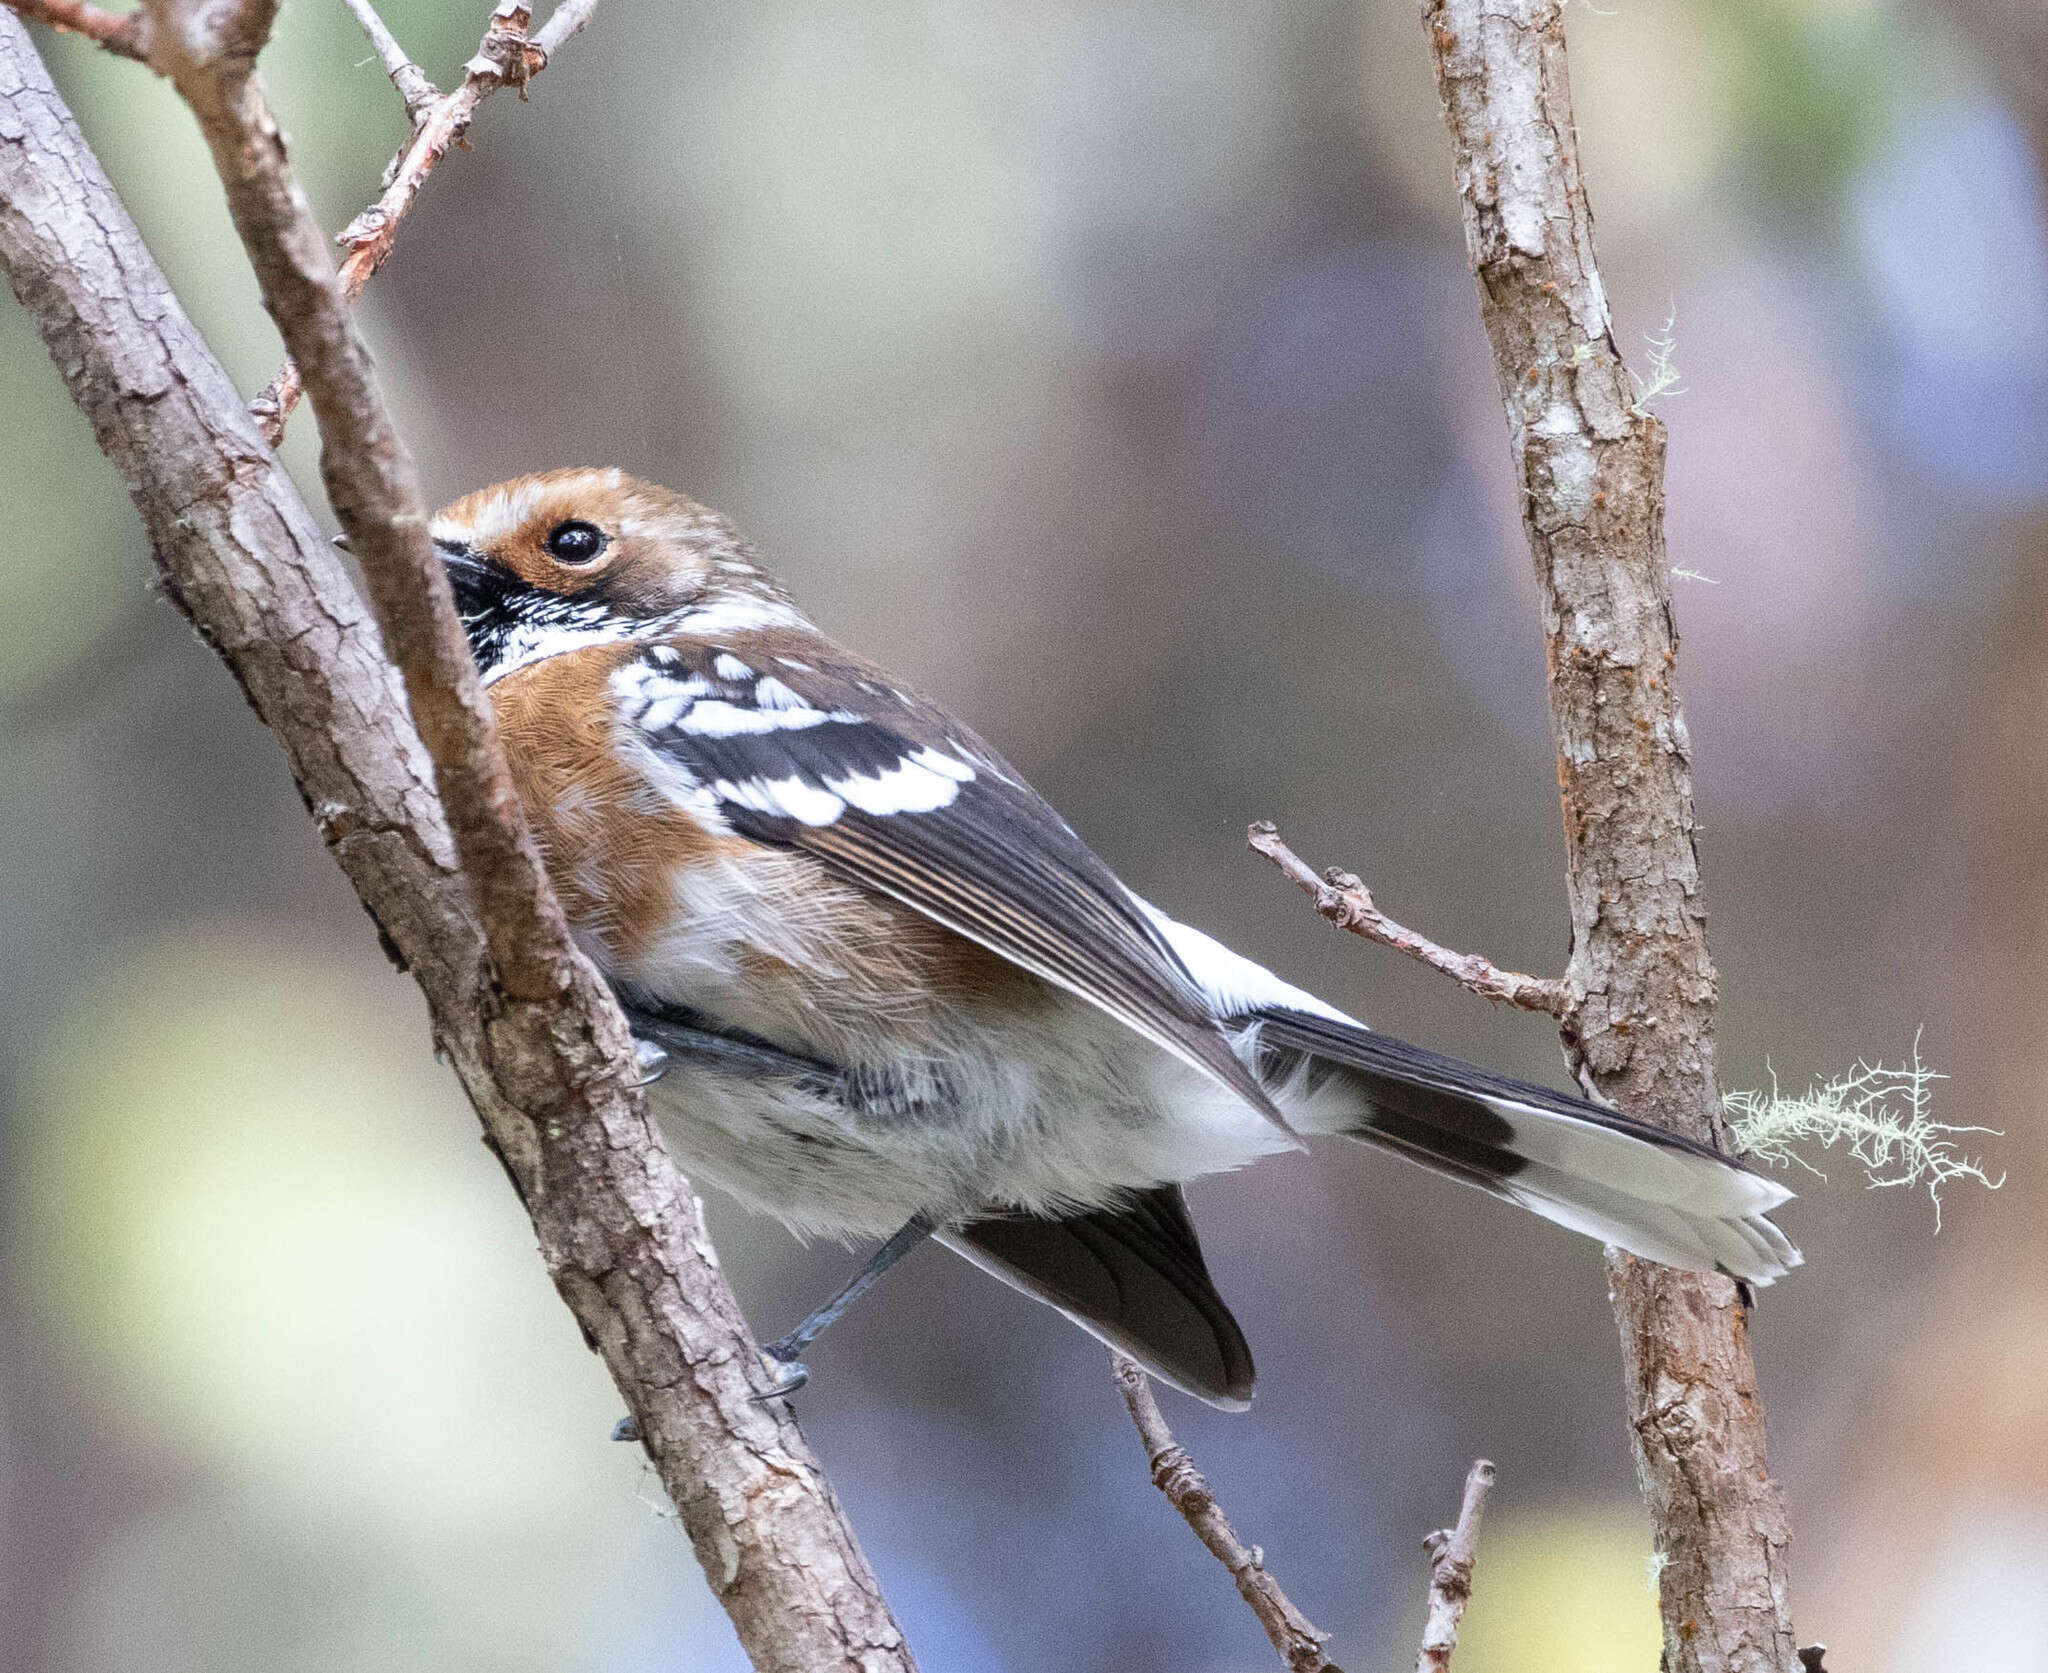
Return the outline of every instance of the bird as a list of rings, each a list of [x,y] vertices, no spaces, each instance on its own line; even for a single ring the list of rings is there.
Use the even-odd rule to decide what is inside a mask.
[[[459,498],[429,524],[533,832],[576,939],[622,1003],[665,1139],[685,1172],[805,1236],[884,1240],[851,1283],[765,1352],[777,1371],[770,1394],[794,1392],[818,1334],[904,1253],[930,1239],[1055,1309],[1165,1382],[1222,1409],[1244,1409],[1256,1384],[1248,1341],[1209,1273],[1182,1187],[1329,1134],[1361,1142],[1648,1260],[1766,1286],[1803,1259],[1768,1215],[1793,1193],[1715,1150],[1574,1094],[1502,1076],[1378,1032],[1139,897],[977,731],[816,627],[725,518],[681,494],[610,468],[584,466],[521,477]]]

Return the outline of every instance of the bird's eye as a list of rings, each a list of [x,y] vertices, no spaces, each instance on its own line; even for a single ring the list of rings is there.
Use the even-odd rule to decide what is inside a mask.
[[[607,538],[601,529],[586,521],[570,520],[557,525],[546,537],[545,545],[548,551],[557,561],[567,565],[580,566],[593,562],[605,549]]]

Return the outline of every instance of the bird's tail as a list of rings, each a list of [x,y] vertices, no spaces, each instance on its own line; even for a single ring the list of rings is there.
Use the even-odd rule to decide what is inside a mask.
[[[1256,1013],[1259,1065],[1297,1126],[1306,1132],[1342,1133],[1519,1204],[1550,1220],[1641,1256],[1683,1269],[1719,1271],[1754,1285],[1766,1285],[1801,1263],[1802,1255],[1765,1215],[1793,1196],[1785,1187],[1700,1144],[1555,1090],[1504,1078],[1334,1017],[1271,1007]]]

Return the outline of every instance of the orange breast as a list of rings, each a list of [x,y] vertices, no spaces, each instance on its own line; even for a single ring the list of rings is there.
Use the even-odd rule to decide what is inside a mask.
[[[612,743],[614,713],[606,681],[635,648],[610,645],[548,658],[496,682],[490,689],[516,784],[558,894],[573,925],[596,934],[616,960],[630,961],[640,952],[642,941],[665,925],[672,910],[675,871],[751,845],[736,837],[710,832],[674,801],[654,794],[642,776],[621,761]]]

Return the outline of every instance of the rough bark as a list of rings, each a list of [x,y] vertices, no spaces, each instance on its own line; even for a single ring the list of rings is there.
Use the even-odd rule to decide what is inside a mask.
[[[1594,254],[1592,220],[1579,168],[1558,0],[1425,0],[1424,13],[1452,143],[1468,243],[1509,427],[1526,531],[1539,579],[1567,848],[1572,940],[1562,1038],[1581,1084],[1625,1110],[1705,1141],[1721,1138],[1714,1054],[1717,977],[1708,953],[1696,847],[1689,743],[1674,677],[1677,648],[1664,547],[1664,429],[1643,407],[1616,345]],[[1655,1526],[1667,1673],[1790,1673],[1796,1666],[1785,1557],[1789,1535],[1780,1491],[1766,1469],[1764,1425],[1742,1304],[1732,1283],[1610,1255],[1609,1283],[1624,1350],[1627,1402],[1641,1485]]]
[[[437,1034],[530,1213],[550,1275],[619,1385],[716,1592],[758,1668],[784,1672],[909,1670],[915,1665],[824,1477],[784,1408],[752,1398],[768,1378],[712,1253],[695,1200],[650,1128],[632,1085],[625,1025],[594,975],[557,934],[544,883],[514,855],[512,881],[495,884],[488,937],[397,675],[363,604],[220,367],[184,316],[10,11],[0,10],[0,261],[141,514],[168,593],[226,662],[285,748],[307,808],[386,939],[426,993]],[[355,507],[403,555],[412,533],[386,504]],[[467,793],[496,796],[497,764],[483,763]],[[517,832],[515,804],[493,838]]]

